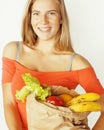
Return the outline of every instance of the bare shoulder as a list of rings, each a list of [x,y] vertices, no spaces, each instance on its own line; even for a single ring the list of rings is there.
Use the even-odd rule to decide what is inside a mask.
[[[90,63],[86,58],[79,54],[77,54],[74,58],[72,65],[72,70],[77,70],[86,68],[91,67],[91,64]]]
[[[6,57],[11,59],[15,59],[16,58],[17,50],[17,41],[13,41],[8,43],[4,46],[3,53],[3,57]]]

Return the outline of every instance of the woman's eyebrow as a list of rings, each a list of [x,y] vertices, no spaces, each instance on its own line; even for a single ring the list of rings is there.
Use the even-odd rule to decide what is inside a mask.
[[[50,10],[47,12],[52,12],[50,11],[55,12],[57,13],[59,11],[55,10]]]
[[[59,11],[55,10],[51,9],[53,10],[49,10],[46,12],[54,11],[52,12],[57,12]],[[33,10],[32,13],[35,12],[39,12],[41,11],[35,10]]]
[[[37,10],[32,10],[32,13],[37,12],[41,12]]]

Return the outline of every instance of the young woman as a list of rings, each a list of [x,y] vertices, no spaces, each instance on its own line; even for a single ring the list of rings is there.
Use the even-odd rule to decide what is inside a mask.
[[[76,89],[77,85],[81,85],[85,90],[87,92],[95,92],[101,94],[101,100],[99,101],[104,107],[104,98],[103,96],[104,90],[102,86],[97,78],[93,68],[89,62],[82,56],[74,52],[73,48],[72,48],[70,35],[68,19],[67,14],[65,7],[64,0],[28,0],[27,6],[23,22],[22,35],[23,40],[19,42],[15,41],[7,44],[4,48],[2,62],[3,62],[2,79],[3,92],[4,106],[5,116],[6,120],[9,130],[28,130],[26,115],[26,108],[25,104],[17,100],[15,96],[17,90],[21,89],[24,85],[24,83],[21,77],[23,73],[27,72],[31,73],[34,77],[38,78],[41,84],[51,85],[62,86],[66,87],[70,89]],[[95,126],[93,130],[98,130],[100,127],[100,130],[104,130],[104,124],[102,127],[102,122],[104,122],[104,114],[102,109],[101,115]],[[75,130],[85,130],[86,128],[82,126],[75,126]]]

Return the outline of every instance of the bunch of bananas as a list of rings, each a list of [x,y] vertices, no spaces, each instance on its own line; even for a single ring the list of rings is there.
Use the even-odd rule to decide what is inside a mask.
[[[84,93],[86,94],[82,94],[78,96],[73,98],[69,101],[66,103],[66,106],[72,110],[76,112],[87,112],[100,111],[101,110],[101,106],[97,101],[100,97],[100,95],[96,93]]]

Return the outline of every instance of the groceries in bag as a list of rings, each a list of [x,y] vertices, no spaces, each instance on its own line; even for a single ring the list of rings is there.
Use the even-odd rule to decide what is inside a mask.
[[[26,85],[27,86],[24,86],[21,90],[17,90],[16,93],[16,97],[17,99],[23,101],[21,102],[25,101],[28,95],[33,92],[35,93],[34,96],[37,100],[45,101],[55,105],[58,106],[60,106],[67,107],[75,112],[87,112],[100,111],[101,109],[101,105],[97,102],[95,101],[99,100],[100,96],[99,94],[91,92],[92,93],[87,93],[78,95],[74,97],[72,95],[68,94],[67,94],[63,92],[63,94],[56,95],[52,95],[51,86],[49,86],[45,88],[43,88],[40,84],[38,79],[34,77],[29,73],[26,73],[22,75],[22,77]]]

